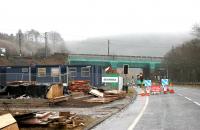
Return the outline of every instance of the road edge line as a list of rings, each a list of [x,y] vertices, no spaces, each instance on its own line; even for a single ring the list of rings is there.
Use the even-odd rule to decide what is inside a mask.
[[[138,94],[136,90],[134,90],[135,94],[133,97],[133,99],[132,97],[126,105],[115,112],[113,112],[107,116],[104,117],[95,122],[88,127],[84,128],[84,130],[91,130],[91,129],[96,127],[98,125],[103,122],[107,119],[116,114],[125,109],[132,103],[136,100]]]
[[[200,103],[199,103],[195,101],[192,102],[194,103],[199,106],[200,106]]]
[[[139,114],[134,121],[128,128],[127,130],[133,130],[139,121],[140,119],[143,115],[149,102],[149,98],[147,95],[145,105],[144,106]]]
[[[193,100],[185,96],[186,99],[190,101],[191,101]]]

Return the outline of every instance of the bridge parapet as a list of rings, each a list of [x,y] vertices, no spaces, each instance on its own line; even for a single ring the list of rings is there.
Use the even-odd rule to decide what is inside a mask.
[[[122,60],[131,61],[142,61],[157,62],[161,62],[163,59],[163,57],[158,57],[142,56],[130,56],[114,55],[102,55],[86,54],[70,54],[68,57],[68,59],[84,59],[82,60],[86,59],[85,60],[91,59],[89,60],[95,60],[110,61],[116,61],[120,60],[124,61]]]

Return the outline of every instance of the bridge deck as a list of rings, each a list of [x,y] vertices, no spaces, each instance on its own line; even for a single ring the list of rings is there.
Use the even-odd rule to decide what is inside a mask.
[[[71,54],[68,56],[69,60],[80,60],[82,61],[87,60],[102,61],[116,61],[120,62],[127,61],[139,61],[154,62],[154,63],[156,62],[160,63],[163,59],[163,57],[157,57],[141,56],[130,56],[114,55],[101,55],[85,54]]]

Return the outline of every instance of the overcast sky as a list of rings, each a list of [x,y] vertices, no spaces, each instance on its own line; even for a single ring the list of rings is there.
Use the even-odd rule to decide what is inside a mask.
[[[50,31],[56,31],[60,33],[65,40],[78,40],[86,38],[96,37],[125,34],[136,33],[167,32],[171,32],[175,33],[182,32],[190,32],[192,26],[196,23],[200,23],[200,0],[0,0],[0,32],[12,33],[16,33],[18,29],[22,29],[23,32],[31,29],[35,29],[41,32]]]

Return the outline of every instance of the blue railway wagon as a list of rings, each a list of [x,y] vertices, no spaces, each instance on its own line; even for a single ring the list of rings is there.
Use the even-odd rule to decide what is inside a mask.
[[[29,81],[31,80],[30,76],[31,77],[30,67],[28,66],[8,66],[5,68],[6,78],[6,82],[9,83],[7,82],[18,81]]]
[[[35,80],[37,84],[47,84],[58,83],[62,82],[62,76],[61,78],[62,73],[66,73],[66,71],[65,66],[61,65],[37,65],[34,67],[32,67],[32,80]]]
[[[42,84],[47,85],[45,84],[60,83],[68,83],[68,80],[89,80],[92,86],[101,86],[102,82],[101,83],[102,73],[102,68],[101,66],[93,65],[36,65],[34,66],[10,66],[0,67],[0,72],[5,74],[3,75],[1,75],[1,84],[6,83],[4,82],[21,81],[34,81],[38,84]]]
[[[0,66],[0,86],[6,86],[6,67],[4,66]]]
[[[99,87],[97,86],[101,86],[102,68],[101,66],[89,65],[68,65],[67,68],[68,66],[69,76],[69,80],[89,80],[91,85],[94,86]]]

